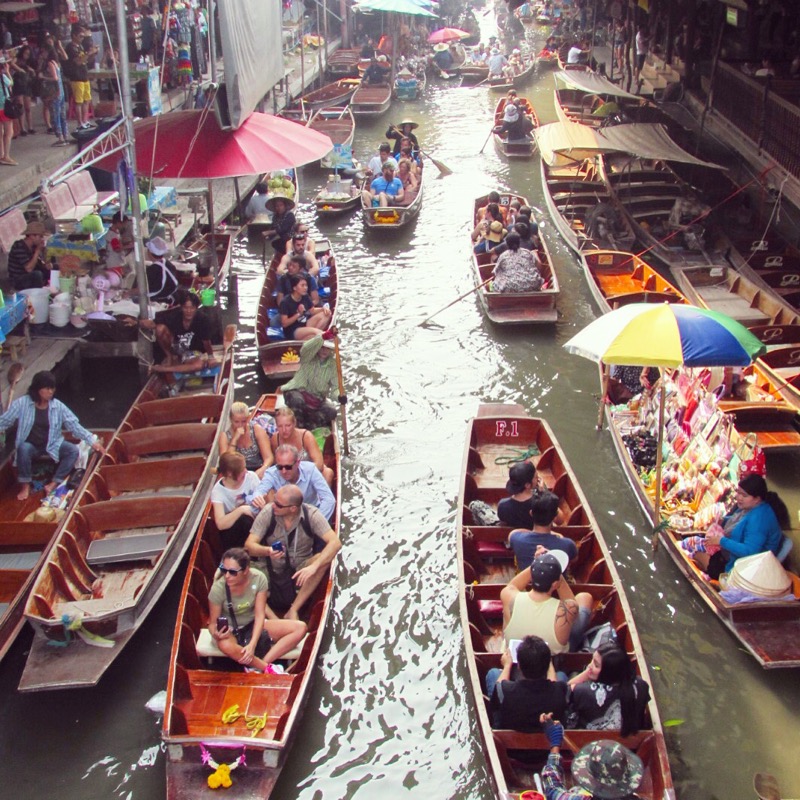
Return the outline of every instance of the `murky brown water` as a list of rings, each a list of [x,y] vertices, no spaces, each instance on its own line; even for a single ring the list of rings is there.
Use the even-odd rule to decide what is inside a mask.
[[[663,718],[685,720],[667,732],[678,797],[696,800],[752,798],[752,772],[760,770],[776,773],[787,797],[800,793],[800,745],[797,735],[800,693],[796,672],[763,672],[697,599],[664,552],[651,554],[650,528],[622,474],[607,432],[595,432],[597,379],[593,364],[565,354],[560,345],[598,314],[576,262],[545,218],[544,226],[562,286],[559,324],[541,331],[504,331],[487,324],[472,296],[437,316],[437,325],[417,327],[424,318],[470,288],[467,234],[472,198],[497,186],[514,189],[543,209],[537,162],[510,167],[488,146],[480,156],[495,99],[487,90],[430,86],[423,102],[395,106],[394,120],[408,112],[419,120],[422,144],[455,171],[442,181],[429,164],[425,203],[414,227],[389,241],[365,234],[357,217],[321,229],[335,244],[340,272],[341,317],[351,454],[344,462],[343,541],[332,621],[302,731],[275,795],[282,800],[396,797],[436,799],[490,797],[466,697],[464,656],[457,616],[455,506],[465,423],[482,400],[519,402],[550,421],[601,523],[626,586],[653,675],[655,693]],[[22,696],[15,692],[29,639],[26,633],[0,668],[0,797],[156,799],[164,794],[164,756],[160,749],[159,722],[143,705],[164,684],[180,581],[175,580],[147,623],[95,690]],[[262,274],[260,258],[241,243],[236,266],[240,323],[238,397],[252,401],[265,389],[257,374],[253,322]],[[108,365],[87,368],[85,397],[62,394],[90,424],[100,418],[110,424],[134,392],[134,373],[114,364],[115,386],[109,391]],[[798,457],[771,459],[770,475],[796,514]],[[544,75],[531,93],[543,122],[553,119],[551,77]],[[364,156],[378,144],[388,120],[359,128],[355,145]],[[326,177],[316,167],[303,170],[303,198],[308,201]]]

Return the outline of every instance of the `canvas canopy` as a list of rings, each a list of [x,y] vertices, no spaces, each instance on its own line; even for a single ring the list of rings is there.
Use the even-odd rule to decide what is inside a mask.
[[[574,70],[561,70],[554,73],[556,84],[562,83],[567,86],[592,94],[603,96],[611,96],[619,98],[641,101],[641,97],[626,91],[600,75],[594,72]]]
[[[592,157],[600,153],[621,152],[647,159],[679,162],[720,169],[719,165],[697,159],[678,146],[668,135],[664,126],[656,123],[635,123],[610,126],[600,130],[562,118],[559,122],[542,126],[534,133],[542,157],[549,166],[563,166]]]

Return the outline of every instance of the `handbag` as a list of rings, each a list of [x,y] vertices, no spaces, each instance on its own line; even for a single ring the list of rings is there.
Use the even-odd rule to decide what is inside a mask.
[[[11,120],[21,119],[23,113],[23,106],[21,101],[15,97],[8,97],[5,101],[3,109],[6,117]]]
[[[230,617],[231,629],[239,645],[243,647],[251,641],[253,633],[254,621],[242,627],[238,626],[234,610],[229,586],[226,583],[225,587],[228,613]],[[271,638],[266,630],[262,630],[261,634],[257,643],[254,654],[258,658],[263,658],[273,645]]]
[[[738,455],[740,462],[738,471],[740,479],[750,474],[766,477],[766,459],[763,449],[758,445],[757,436],[754,432],[750,432],[745,437],[736,450],[736,455]]]

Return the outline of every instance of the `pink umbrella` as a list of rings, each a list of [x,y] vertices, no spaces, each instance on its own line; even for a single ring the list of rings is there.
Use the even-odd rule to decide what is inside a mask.
[[[236,130],[222,130],[214,114],[200,109],[165,114],[137,121],[134,126],[137,166],[142,174],[149,175],[152,167],[153,178],[186,178],[207,180],[257,174],[299,166],[321,158],[334,148],[330,137],[303,125],[271,115],[255,112]],[[114,170],[123,153],[114,153],[96,164],[102,169]],[[101,155],[102,147],[98,145],[97,156]]]
[[[453,28],[442,28],[431,33],[429,36],[427,41],[432,44],[445,43],[457,41],[468,38],[471,34],[462,30]]]

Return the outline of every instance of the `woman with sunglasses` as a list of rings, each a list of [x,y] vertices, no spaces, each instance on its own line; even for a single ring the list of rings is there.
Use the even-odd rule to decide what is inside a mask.
[[[284,670],[272,663],[293,649],[306,634],[306,624],[300,621],[279,619],[268,605],[268,579],[262,571],[251,569],[249,553],[241,548],[231,548],[223,554],[219,568],[220,576],[216,578],[209,593],[209,630],[221,652],[244,667],[246,671],[276,674]],[[271,641],[263,645],[262,632],[266,632]],[[238,639],[233,628],[239,631]]]

